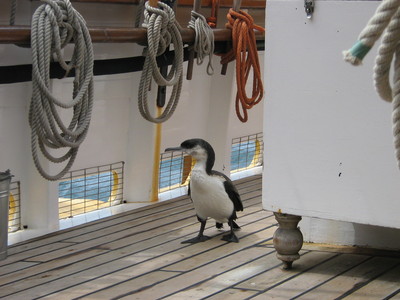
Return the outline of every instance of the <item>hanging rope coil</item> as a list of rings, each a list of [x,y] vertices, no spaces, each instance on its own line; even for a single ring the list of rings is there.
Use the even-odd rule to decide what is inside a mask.
[[[158,1],[158,7],[151,7],[147,1],[145,6],[143,27],[147,27],[147,36],[148,46],[144,49],[145,60],[139,86],[138,101],[139,110],[142,116],[147,120],[156,123],[161,123],[169,119],[175,110],[178,103],[181,92],[183,77],[183,45],[181,36],[178,25],[175,19],[175,15],[172,9],[167,5]],[[149,111],[148,98],[148,93],[153,77],[155,81],[159,86],[172,86],[172,91],[168,102],[164,110],[159,117],[153,117]],[[172,42],[175,55],[171,68],[166,77],[163,77],[157,65],[156,57],[164,53]]]
[[[357,43],[349,50],[343,52],[345,61],[349,62],[354,65],[360,65],[362,60],[383,33],[381,42],[375,62],[373,79],[376,91],[382,99],[388,102],[392,102],[393,111],[392,112],[392,128],[394,139],[395,156],[400,169],[400,49],[399,45],[400,37],[400,0],[384,0],[378,7],[374,15],[369,21],[364,29],[360,33]],[[394,60],[393,85],[391,85],[389,76],[393,58]]]
[[[76,157],[79,147],[87,134],[91,117],[93,102],[93,50],[90,36],[83,17],[73,8],[69,0],[41,0],[47,4],[41,5],[35,12],[32,19],[31,37],[32,59],[32,95],[29,112],[29,124],[31,128],[31,144],[33,159],[36,167],[41,175],[48,180],[58,180],[70,169]],[[75,71],[72,100],[68,102],[62,102],[51,93],[50,62],[53,56],[67,73]],[[66,165],[57,175],[51,175],[45,172],[39,160],[38,153],[38,146],[45,158],[54,163],[60,163],[68,160]],[[62,48],[72,41],[75,45],[70,63],[66,62],[62,53]],[[68,127],[63,122],[59,110],[73,108],[73,114]],[[57,157],[50,153],[49,149],[64,149],[70,148],[64,155]]]
[[[196,58],[197,65],[201,65],[203,63],[205,55],[209,57],[209,61],[207,67],[207,75],[213,75],[214,71],[212,64],[212,58],[214,51],[214,36],[213,32],[211,28],[208,24],[204,16],[192,10],[191,13],[191,19],[189,23],[188,27],[195,31],[195,35],[194,50],[197,54],[197,60]]]
[[[236,74],[237,92],[235,105],[236,113],[240,121],[247,122],[248,118],[247,110],[251,108],[262,100],[264,93],[263,85],[257,49],[255,34],[254,30],[265,32],[264,28],[254,24],[253,18],[248,14],[241,10],[237,12],[232,9],[230,9],[227,16],[228,20],[226,27],[232,29],[232,49],[227,53],[221,57],[221,64],[226,64],[236,59]],[[253,83],[251,96],[248,96],[246,92],[246,85],[251,72],[252,73]]]

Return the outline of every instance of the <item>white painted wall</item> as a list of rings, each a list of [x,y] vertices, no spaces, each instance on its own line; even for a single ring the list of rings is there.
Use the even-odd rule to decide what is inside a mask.
[[[95,77],[95,100],[92,119],[88,135],[81,146],[72,170],[120,161],[125,161],[124,198],[129,202],[145,202],[149,200],[153,154],[154,130],[155,126],[142,118],[137,107],[137,96],[140,76],[140,72],[133,73]],[[259,104],[250,111],[250,122],[243,124],[236,119],[233,103],[236,92],[234,88],[234,63],[229,64],[227,76],[220,75],[219,57],[213,57],[216,73],[213,77],[206,75],[205,66],[195,67],[192,81],[184,81],[182,95],[177,109],[173,117],[162,125],[162,150],[167,147],[179,145],[184,139],[198,137],[208,139],[214,146],[217,153],[216,168],[229,174],[230,152],[231,138],[262,132],[263,105]],[[32,162],[30,144],[30,131],[27,118],[31,92],[31,82],[27,83],[7,84],[0,85],[0,170],[10,169],[16,180],[21,181],[22,223],[28,227],[20,237],[20,241],[59,229],[57,183],[44,180],[38,173]],[[81,3],[75,6],[91,25],[131,26],[135,14],[133,5],[96,5],[99,10],[93,9],[94,5]],[[94,44],[95,59],[101,59],[136,56],[141,55],[142,47],[134,44]],[[31,64],[30,49],[0,44],[0,65]],[[52,81],[54,94],[67,101],[72,93],[72,78]],[[18,11],[17,24],[29,24],[31,15],[38,3],[34,2],[21,2]],[[9,2],[2,1],[0,5],[0,22],[5,25],[8,21]],[[54,174],[57,170],[57,166],[44,164],[46,169]],[[67,56],[71,54],[71,45],[64,50]],[[66,120],[70,113],[64,113]]]
[[[400,172],[397,167],[393,151],[391,124],[391,105],[379,99],[373,87],[372,70],[376,48],[371,51],[361,67],[354,67],[342,60],[342,51],[351,47],[380,2],[376,1],[317,1],[314,16],[310,21],[306,19],[302,2],[273,0],[267,3],[267,25],[268,31],[266,45],[265,77],[268,100],[265,105],[264,124],[265,155],[263,204],[265,209],[307,217],[300,224],[306,240],[318,242],[400,248],[400,243],[386,244],[388,236],[398,235],[400,230],[390,230],[379,226],[400,228]]]

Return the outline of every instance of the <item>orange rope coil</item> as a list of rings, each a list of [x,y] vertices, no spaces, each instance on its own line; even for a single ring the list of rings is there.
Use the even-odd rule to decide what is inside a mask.
[[[254,30],[265,32],[264,28],[255,24],[253,19],[250,15],[243,11],[235,11],[231,8],[227,16],[228,20],[226,27],[232,29],[232,41],[233,45],[232,49],[221,57],[221,64],[226,64],[236,59],[236,73],[237,91],[235,107],[238,118],[243,122],[247,122],[248,118],[247,110],[251,108],[262,100],[264,94],[264,90],[257,50],[255,34]],[[246,85],[252,69],[253,77],[253,85],[251,97],[248,97],[246,91]]]

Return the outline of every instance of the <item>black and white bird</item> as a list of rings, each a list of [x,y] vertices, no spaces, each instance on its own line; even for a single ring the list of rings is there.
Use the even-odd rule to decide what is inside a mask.
[[[201,224],[200,230],[197,237],[181,242],[184,243],[195,243],[202,242],[209,239],[210,237],[203,235],[207,219],[212,217],[216,222],[216,227],[220,229],[224,223],[228,223],[230,227],[230,233],[223,236],[222,240],[233,242],[239,242],[239,240],[233,231],[240,228],[235,222],[237,218],[236,211],[243,211],[243,206],[238,192],[232,182],[227,176],[220,172],[212,170],[215,160],[215,153],[211,145],[203,139],[189,139],[181,143],[180,147],[168,148],[164,151],[176,151],[181,150],[192,156],[196,162],[191,172],[189,187],[188,193],[192,200],[198,219]]]

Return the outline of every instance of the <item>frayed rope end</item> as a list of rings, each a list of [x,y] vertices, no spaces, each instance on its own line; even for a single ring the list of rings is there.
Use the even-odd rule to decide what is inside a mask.
[[[355,66],[361,65],[362,64],[362,60],[352,54],[350,50],[346,50],[341,53],[343,53],[343,57],[345,61],[350,63]]]
[[[360,41],[357,41],[352,48],[348,50],[343,52],[345,61],[349,62],[354,65],[359,65],[361,64],[363,59],[367,53],[368,53],[371,48],[371,47],[366,45]]]

